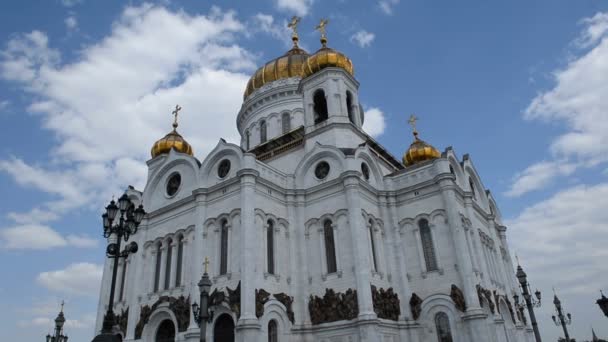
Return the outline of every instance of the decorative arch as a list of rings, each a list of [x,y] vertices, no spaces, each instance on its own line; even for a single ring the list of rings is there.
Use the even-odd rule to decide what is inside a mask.
[[[263,338],[262,340],[266,341],[268,334],[268,327],[270,322],[274,320],[277,324],[278,332],[278,341],[286,341],[289,335],[288,334],[292,327],[292,324],[288,317],[286,313],[287,309],[285,306],[272,296],[271,295],[269,299],[264,305],[264,315],[259,319],[262,327],[262,334]]]
[[[200,168],[200,175],[199,180],[202,185],[212,185],[216,183],[227,179],[236,174],[237,171],[241,168],[243,156],[243,152],[240,146],[231,143],[227,143],[224,139],[220,139],[218,143],[212,151],[207,156],[203,161]],[[229,159],[231,163],[230,169],[228,175],[221,180],[217,178],[217,173],[215,172],[222,159]]]
[[[165,192],[161,188],[162,194],[158,197],[159,183],[164,180],[170,175],[169,171],[182,166],[184,167],[182,171],[186,171],[190,174],[188,175],[182,173],[182,186],[188,183],[185,181],[189,175],[195,184],[198,177],[198,165],[195,158],[189,156],[185,157],[171,149],[164,165],[152,173],[145,187],[144,195],[142,200],[147,211],[155,210],[161,204],[157,201],[160,200],[165,201]],[[181,188],[180,192],[182,195],[187,193],[186,189]],[[154,201],[155,196],[157,196],[158,200]]]
[[[160,307],[153,311],[150,317],[148,323],[144,327],[142,335],[142,341],[156,341],[156,335],[160,326],[163,321],[168,320],[172,322],[175,328],[176,335],[177,337],[178,327],[177,320],[173,312],[169,309],[168,305]]]
[[[368,145],[365,145],[357,149],[356,155],[356,159],[360,159],[361,161],[366,163],[371,171],[370,184],[379,189],[384,189],[383,182],[383,176],[374,157],[373,157]]]
[[[326,180],[336,178],[345,169],[345,165],[344,161],[346,157],[343,152],[334,146],[322,145],[317,142],[311,151],[308,152],[302,159],[296,168],[294,173],[297,187],[307,187],[307,185],[312,185],[314,184],[308,181],[312,179],[312,173],[317,162],[324,160],[328,161],[332,167],[330,174]]]
[[[433,341],[440,341],[437,336],[435,322],[436,315],[442,312],[446,314],[451,325],[451,331],[453,339],[453,342],[465,342],[458,333],[462,330],[461,327],[462,324],[461,313],[456,309],[452,300],[447,294],[434,294],[424,299],[421,306],[421,313],[419,321],[421,321],[424,326],[428,328],[428,331],[432,331],[434,337],[429,337],[424,340]]]
[[[466,176],[468,176],[466,181],[467,183],[467,187],[470,191],[469,178],[475,187],[477,199],[477,203],[483,208],[489,210],[489,205],[485,190],[477,173],[472,167],[471,165],[466,165],[464,168]]]

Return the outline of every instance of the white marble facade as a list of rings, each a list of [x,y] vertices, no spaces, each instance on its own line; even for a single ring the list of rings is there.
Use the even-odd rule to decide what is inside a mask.
[[[241,286],[239,316],[226,301],[218,306],[207,331],[207,341],[214,341],[215,320],[225,313],[234,321],[236,341],[269,341],[269,326],[276,326],[278,341],[328,341],[441,342],[437,325],[446,319],[454,342],[498,342],[533,341],[529,328],[515,315],[514,321],[505,300],[518,290],[501,215],[491,193],[486,190],[469,156],[459,159],[450,147],[438,157],[406,168],[361,129],[365,115],[358,104],[358,82],[343,69],[328,67],[305,79],[289,78],[267,84],[246,98],[236,120],[242,139],[240,146],[221,140],[203,160],[172,150],[148,161],[149,173],[144,191],[128,190],[129,196],[149,213],[133,238],[141,249],[119,266],[115,312],[128,309],[128,322],[124,341],[135,341],[138,322],[142,341],[156,341],[160,324],[168,319],[176,328],[176,341],[199,341],[199,329],[192,316],[180,332],[177,318],[168,301],[157,305],[143,324],[140,320],[143,306],[151,307],[162,297],[189,297],[190,303],[199,301],[198,282],[203,272],[203,261],[207,256],[214,290],[224,291]],[[327,288],[343,294],[347,289],[357,290],[358,314],[352,319],[312,325],[309,307],[310,295],[323,297]],[[377,318],[370,286],[397,293],[400,312],[397,320]],[[266,123],[267,141],[299,130],[302,141],[260,158],[256,151],[260,144],[262,120]],[[271,295],[263,305],[263,315],[256,316],[256,288],[272,294],[283,293],[293,297],[293,323],[284,304]],[[107,303],[112,264],[105,263],[96,327],[99,331]],[[313,94],[317,89],[324,89],[329,115],[326,121],[315,124]],[[328,265],[325,224],[330,221],[334,241],[335,265]],[[467,310],[459,310],[450,295],[452,284],[461,289]],[[168,179],[178,173],[182,179],[175,194],[167,194]],[[492,292],[493,313],[486,297],[478,297],[477,285]],[[326,177],[321,179],[314,173],[322,161],[330,165]],[[219,177],[219,164],[228,159],[230,167],[225,176]],[[226,264],[221,266],[222,233],[225,234]],[[409,303],[414,293],[423,301],[414,311]],[[272,265],[268,259],[269,239],[272,244]],[[431,233],[422,232],[425,221]],[[347,108],[346,91],[351,97]]]

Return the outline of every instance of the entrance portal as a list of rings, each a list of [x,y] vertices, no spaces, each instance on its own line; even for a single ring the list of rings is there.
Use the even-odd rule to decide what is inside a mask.
[[[156,334],[156,338],[155,341],[158,342],[175,342],[175,327],[172,321],[170,320],[164,320],[160,325]]]
[[[214,342],[234,342],[235,338],[234,334],[235,326],[233,321],[231,317],[227,314],[222,314],[216,321],[214,327]]]

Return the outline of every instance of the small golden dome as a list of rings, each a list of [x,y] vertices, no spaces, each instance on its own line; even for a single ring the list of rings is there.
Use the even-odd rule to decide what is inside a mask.
[[[405,166],[409,166],[428,160],[439,158],[441,154],[436,148],[422,140],[418,138],[418,133],[415,126],[417,119],[413,114],[408,121],[413,127],[414,142],[410,146],[408,150],[404,153],[403,158],[403,163]]]
[[[294,47],[288,51],[283,55],[266,63],[264,66],[259,68],[249,80],[244,95],[244,100],[257,89],[268,83],[283,79],[294,77],[299,77],[301,74],[302,66],[304,62],[309,55],[306,51],[297,46],[297,36],[294,40]]]
[[[328,19],[322,19],[320,24],[315,28],[321,32],[321,39],[320,39],[322,46],[318,51],[306,59],[302,69],[302,78],[305,78],[314,74],[325,68],[332,67],[342,68],[352,76],[354,76],[354,69],[352,61],[347,56],[340,52],[327,47],[327,39],[325,31],[325,28],[328,23]]]
[[[175,120],[173,124],[173,130],[161,139],[155,142],[151,150],[152,159],[160,155],[169,153],[171,149],[175,149],[178,152],[186,154],[193,156],[193,150],[191,146],[176,130],[178,126],[177,117],[179,111],[182,107],[176,106],[176,108],[172,115],[175,115]]]

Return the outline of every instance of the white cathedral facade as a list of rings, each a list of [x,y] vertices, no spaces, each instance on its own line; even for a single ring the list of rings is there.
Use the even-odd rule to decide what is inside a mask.
[[[358,83],[354,76],[352,62],[347,56],[328,47],[324,34],[321,48],[312,55],[300,48],[294,32],[294,47],[282,56],[265,64],[250,78],[236,123],[242,138],[239,146],[223,140],[200,162],[185,139],[175,129],[153,145],[146,186],[141,192],[130,187],[126,192],[136,205],[142,203],[148,213],[132,240],[140,245],[139,251],[119,263],[114,310],[119,315],[116,329],[126,341],[199,341],[199,329],[190,306],[199,302],[198,282],[204,271],[204,259],[209,258],[208,273],[212,280],[212,319],[207,325],[207,341],[274,342],[513,342],[534,341],[525,316],[511,302],[518,290],[503,224],[493,196],[486,190],[468,154],[460,160],[450,147],[441,152],[418,138],[415,128],[413,142],[400,162],[362,129],[365,116],[358,99]],[[108,260],[104,269],[96,329],[100,331],[109,296],[112,263]]]

